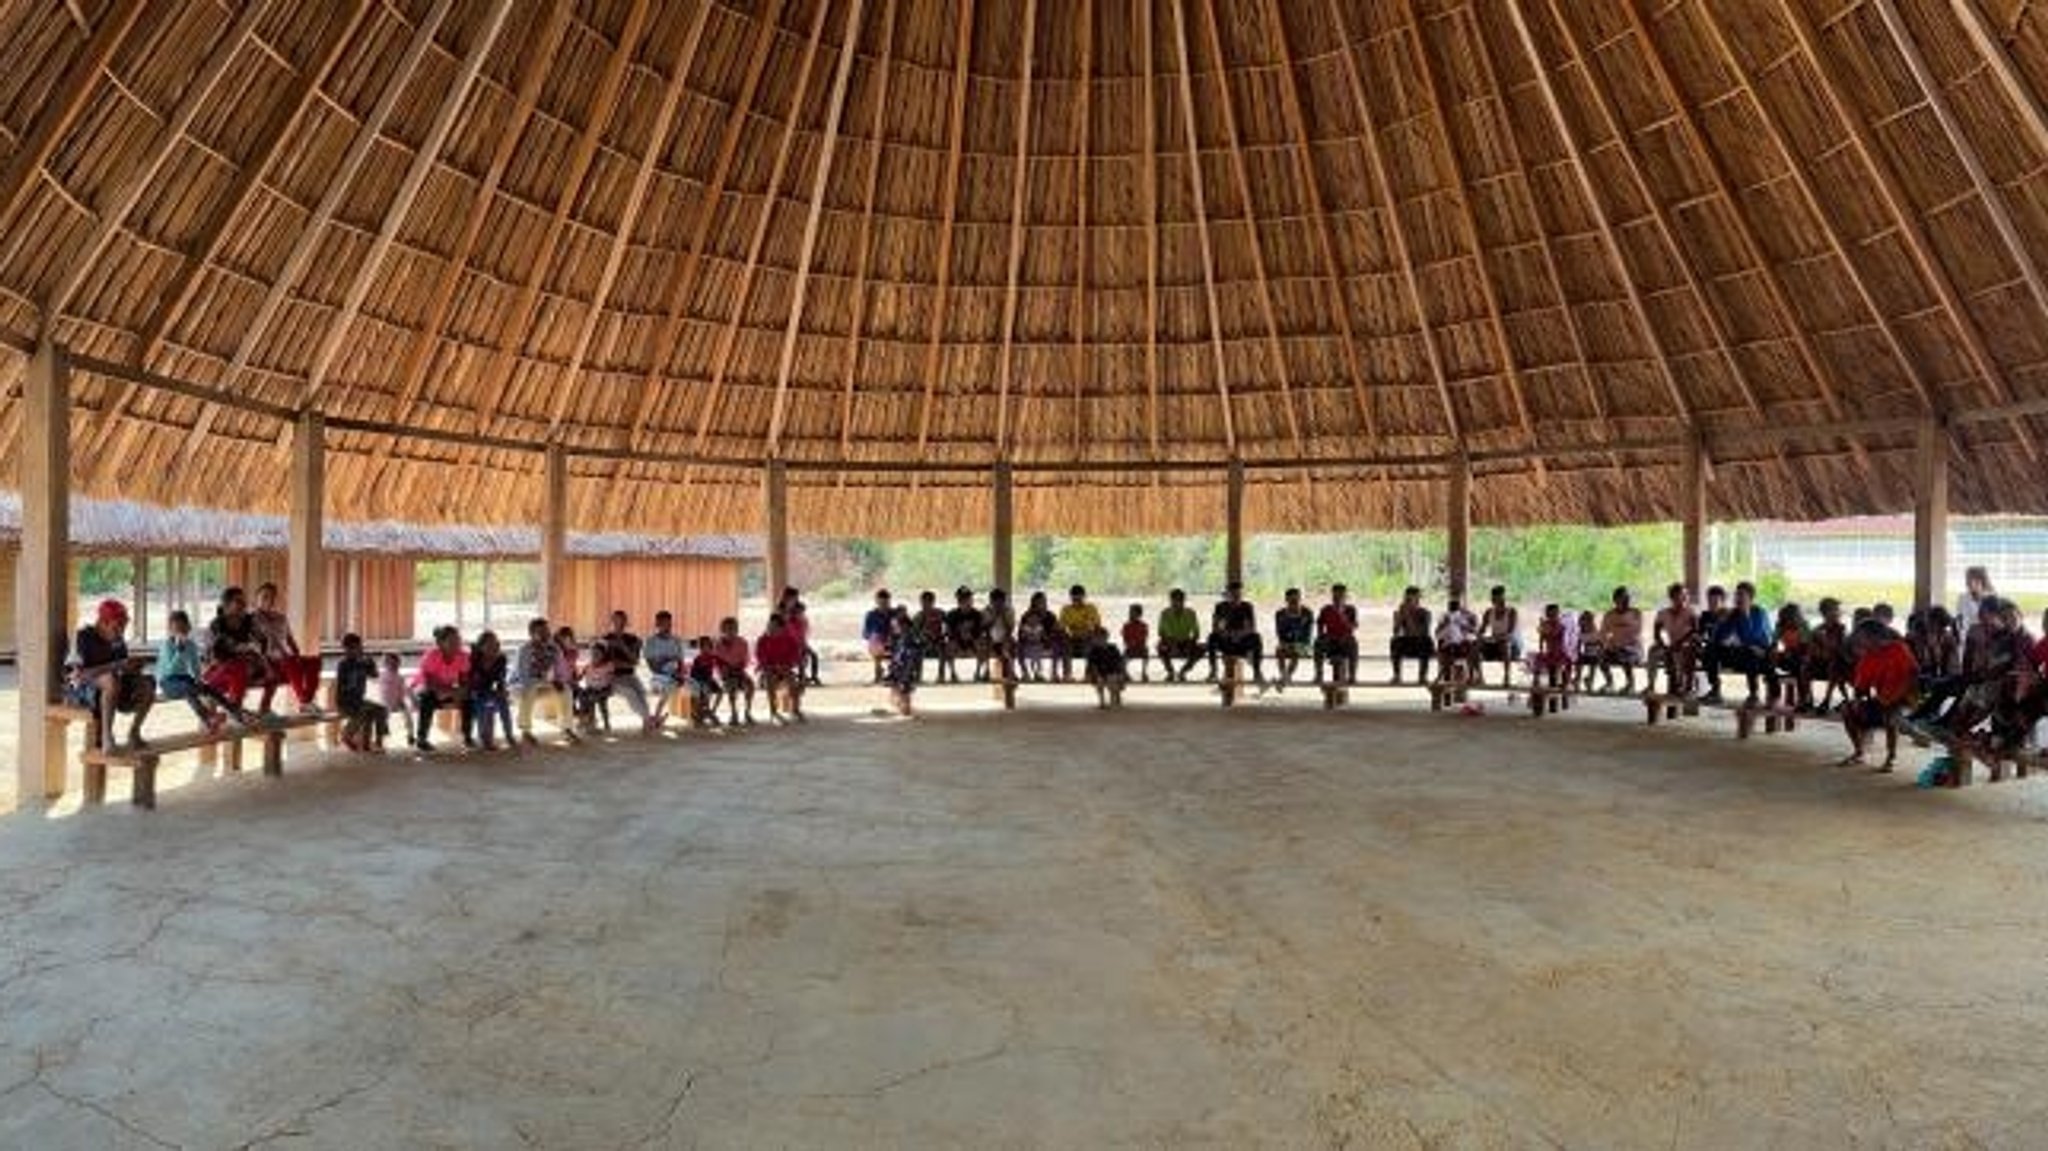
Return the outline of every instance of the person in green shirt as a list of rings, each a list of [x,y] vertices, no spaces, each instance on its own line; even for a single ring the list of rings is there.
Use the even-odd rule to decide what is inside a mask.
[[[1165,669],[1168,682],[1184,682],[1195,663],[1204,654],[1199,617],[1186,604],[1186,595],[1182,589],[1176,588],[1169,593],[1169,605],[1159,616],[1157,650]],[[1176,671],[1174,659],[1183,660]]]

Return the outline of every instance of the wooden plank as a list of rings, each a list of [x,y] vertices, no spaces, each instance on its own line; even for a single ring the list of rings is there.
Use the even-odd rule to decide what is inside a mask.
[[[649,0],[634,0],[619,40],[599,80],[591,105],[591,115],[580,133],[561,182],[555,206],[511,312],[511,319],[483,377],[492,384],[486,388],[473,425],[479,432],[493,426],[512,383],[548,275],[602,143],[603,130],[615,115],[635,49],[648,25]],[[574,381],[564,379],[559,387],[574,387]]]
[[[917,455],[923,457],[927,449],[933,403],[937,392],[942,345],[949,295],[965,123],[965,116],[975,14],[975,0],[966,0],[957,6],[958,18],[950,114],[947,169],[941,188],[941,211],[936,296],[924,367],[924,393],[918,422]]]
[[[1421,95],[1449,160],[1452,178],[1447,193],[1456,205],[1466,238],[1470,244],[1491,333],[1503,366],[1503,370],[1524,442],[1534,444],[1537,435],[1527,399],[1526,388],[1505,322],[1505,314],[1486,256],[1486,247],[1467,190],[1467,174],[1455,140],[1451,136],[1442,82],[1423,36],[1414,0],[1408,0],[1406,30],[1413,44],[1416,59],[1427,89]],[[1538,483],[1547,482],[1547,476],[1540,461],[1533,463]],[[1508,125],[1507,135],[1512,138],[1512,125]],[[1474,39],[1482,38],[1475,27]]]
[[[418,423],[417,401],[424,386],[431,354],[439,342],[461,278],[483,230],[499,188],[536,109],[542,84],[557,56],[568,27],[574,0],[555,0],[532,55],[526,63],[515,94],[513,114],[498,142],[488,168],[464,217],[463,231],[442,266],[428,297],[430,303],[417,334],[411,339],[398,376],[401,385],[395,412],[401,423]]]
[[[329,321],[301,391],[299,406],[312,405],[325,385],[344,340],[357,317],[425,183],[435,169],[448,138],[468,103],[468,95],[504,28],[512,6],[512,0],[496,0],[462,63],[455,81],[440,102],[425,138],[415,151],[397,191],[387,208],[371,248],[352,280],[338,314]],[[349,169],[347,179],[352,182],[355,170]],[[392,92],[403,85],[394,81]]]
[[[218,43],[209,47],[199,74],[193,79],[161,131],[153,138],[140,161],[99,210],[94,232],[44,306],[45,324],[52,323],[66,311],[88,276],[99,266],[109,245],[144,194],[156,183],[163,168],[232,63],[250,39],[267,10],[265,0],[250,0]]]
[[[1093,251],[1089,226],[1090,192],[1089,181],[1092,132],[1092,97],[1095,0],[1082,0],[1079,22],[1080,58],[1075,97],[1078,108],[1079,143],[1075,181],[1076,211],[1076,280],[1071,313],[1073,374],[1072,456],[1082,459],[1087,449],[1087,424],[1083,416],[1090,361],[1088,339],[1090,318],[1087,309],[1090,262]]]
[[[1420,281],[1401,218],[1400,203],[1395,194],[1382,152],[1379,128],[1370,108],[1354,42],[1343,15],[1344,0],[1326,0],[1330,17],[1345,47],[1339,52],[1344,68],[1347,87],[1359,124],[1358,146],[1379,199],[1386,205],[1388,229],[1409,301],[1412,305],[1449,439],[1458,452],[1470,450],[1464,424],[1451,394],[1442,355],[1423,300]]]
[[[1158,291],[1158,278],[1160,263],[1156,85],[1153,5],[1150,0],[1142,0],[1137,4],[1144,85],[1142,134],[1144,153],[1142,187],[1146,224],[1146,356],[1147,424],[1150,451],[1154,460],[1162,456],[1161,433],[1162,429],[1158,333],[1160,326]]]
[[[1200,150],[1192,87],[1192,78],[1183,0],[1172,0],[1175,30],[1175,48],[1179,69],[1179,88],[1186,130],[1186,152],[1196,217],[1211,348],[1227,453],[1237,455],[1238,443],[1223,342],[1221,318],[1217,294],[1213,251],[1200,162]]]
[[[868,276],[872,254],[871,234],[887,120],[889,88],[896,37],[897,0],[886,0],[884,15],[884,45],[878,68],[878,94],[870,130],[867,172],[863,197],[863,206],[856,247],[856,265],[853,283],[852,315],[846,342],[842,382],[843,386],[840,419],[840,457],[850,457],[854,426],[854,404],[865,319]]]
[[[18,685],[15,799],[21,810],[31,809],[37,801],[60,798],[66,785],[66,727],[46,717],[46,709],[60,700],[71,622],[69,543],[71,367],[66,349],[47,342],[38,347],[25,376],[18,405],[22,413],[15,450],[17,480],[21,501],[21,537],[15,577],[15,609]]]
[[[1032,100],[1032,86],[1035,58],[1036,0],[1025,0],[1020,71],[1020,98],[1016,101],[1017,111],[1012,177],[1008,256],[1006,262],[1006,284],[1002,309],[995,453],[1000,459],[1010,452],[1010,405],[1014,366],[1014,345],[1018,282],[1023,260],[1023,240],[1025,235]],[[1086,264],[1085,226],[1081,235],[1081,264]]]
[[[792,299],[779,352],[774,399],[763,455],[771,461],[779,456],[796,345],[804,313],[815,246],[821,220],[823,202],[832,171],[851,73],[861,34],[865,0],[851,0],[844,27],[839,60],[829,98],[820,158],[815,166],[811,193],[798,258]]]
[[[88,103],[95,86],[145,6],[142,0],[118,0],[66,69],[64,75],[38,109],[36,119],[0,168],[0,224],[11,223],[44,167]]]
[[[571,402],[582,390],[581,377],[607,304],[615,287],[661,161],[670,147],[669,139],[712,7],[708,1],[700,4],[687,32],[679,60],[666,83],[648,144],[637,165],[624,211],[609,243],[606,258],[563,376],[564,386],[556,388],[549,419],[548,439],[557,438]]]
[[[770,0],[768,8],[757,22],[740,93],[727,115],[711,177],[700,196],[686,255],[675,267],[667,284],[663,323],[653,344],[654,358],[643,381],[641,400],[633,420],[620,430],[619,441],[630,448],[647,441],[647,424],[658,403],[666,376],[666,358],[677,344],[684,311],[696,285],[705,244],[724,192],[738,145],[772,49],[783,6],[783,0]]]

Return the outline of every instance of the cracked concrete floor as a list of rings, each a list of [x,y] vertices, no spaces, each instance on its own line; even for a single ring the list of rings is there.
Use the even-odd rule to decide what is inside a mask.
[[[0,1148],[224,1147],[1511,1146],[2037,1146],[2047,1125],[2048,793],[2037,783],[1938,794],[1815,765],[1836,749],[1817,736],[1736,744],[1715,726],[1645,733],[1626,704],[1555,720],[1431,716],[1414,707],[1324,714],[1291,699],[1238,710],[1137,708],[1113,717],[1041,704],[1012,715],[939,714],[908,724],[862,721],[852,692],[842,714],[791,732],[618,744],[595,754],[368,764],[300,755],[282,784],[251,776],[169,791],[154,817],[115,806],[73,818],[0,820]]]

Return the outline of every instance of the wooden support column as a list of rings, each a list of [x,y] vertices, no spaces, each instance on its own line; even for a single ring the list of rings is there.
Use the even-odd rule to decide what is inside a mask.
[[[789,586],[790,568],[790,549],[788,524],[787,471],[783,460],[768,460],[764,475],[766,562],[765,595],[771,604],[778,602],[783,588]]]
[[[132,597],[131,613],[134,623],[134,640],[145,644],[150,640],[148,594],[148,557],[146,553],[139,553],[131,557]]]
[[[1914,524],[1915,607],[1922,609],[1941,604],[1947,592],[1949,493],[1949,430],[1944,420],[1930,419],[1920,426],[1917,445]]]
[[[1470,563],[1471,501],[1470,497],[1471,469],[1469,457],[1461,453],[1451,461],[1446,491],[1446,513],[1447,547],[1445,570],[1449,596],[1463,600],[1467,597]]]
[[[324,497],[325,493],[324,418],[318,411],[301,413],[294,433],[290,471],[287,571],[286,575],[291,629],[306,652],[318,652],[325,633]]]
[[[1710,462],[1706,446],[1700,438],[1694,437],[1689,443],[1683,457],[1679,496],[1682,527],[1682,577],[1696,604],[1703,603],[1706,581],[1711,575],[1705,564],[1705,549],[1708,514],[1707,486],[1710,478]]]
[[[1227,476],[1226,505],[1226,582],[1242,582],[1244,575],[1244,535],[1243,524],[1245,471],[1242,459],[1232,459],[1229,464]]]
[[[66,776],[66,726],[48,722],[45,707],[59,700],[71,626],[68,543],[71,362],[65,349],[44,342],[37,349],[24,382],[17,444],[18,478],[22,501],[20,551],[16,581],[16,610],[19,684],[16,803],[25,810],[39,798],[54,799],[63,794]]]
[[[546,448],[540,547],[540,610],[557,628],[565,623],[568,610],[567,567],[567,458],[559,445],[550,445]]]
[[[1011,464],[1004,460],[996,463],[993,472],[992,492],[991,587],[1014,592],[1014,534],[1013,477]]]

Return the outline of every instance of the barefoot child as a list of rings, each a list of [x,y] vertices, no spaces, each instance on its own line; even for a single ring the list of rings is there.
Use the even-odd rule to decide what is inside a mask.
[[[387,714],[387,730],[391,720],[400,720],[407,737],[407,742],[411,744],[414,727],[414,718],[410,695],[402,672],[400,656],[394,652],[387,652],[382,657],[376,684],[377,699]]]
[[[1140,665],[1142,682],[1149,682],[1150,629],[1144,618],[1143,604],[1132,604],[1129,608],[1126,622],[1122,626],[1120,636],[1123,654],[1127,668],[1129,662],[1134,660]]]
[[[1576,628],[1571,617],[1563,613],[1557,603],[1545,604],[1537,630],[1538,648],[1532,662],[1532,678],[1538,678],[1552,688],[1562,688],[1572,680],[1577,642]]]
[[[805,723],[801,705],[804,683],[802,671],[803,649],[780,612],[769,615],[766,632],[755,642],[754,652],[760,671],[760,685],[766,695],[771,723],[780,724],[784,721],[785,701],[788,718]]]
[[[236,710],[202,680],[202,654],[192,635],[189,615],[182,610],[174,610],[168,617],[169,633],[160,644],[155,669],[159,695],[164,699],[186,701],[207,731],[217,733],[225,726],[229,712]]]
[[[1592,692],[1599,672],[1603,649],[1599,631],[1598,617],[1590,609],[1578,613],[1573,633],[1576,639],[1572,665],[1575,676],[1574,690]]]
[[[143,660],[130,654],[124,635],[130,619],[127,608],[120,600],[108,599],[99,603],[93,623],[79,630],[75,637],[66,688],[67,702],[96,712],[102,750],[114,749],[114,726],[118,713],[129,713],[132,717],[128,733],[130,747],[145,747],[141,730],[156,696],[156,683],[143,669]]]
[[[1330,586],[1330,600],[1317,615],[1314,645],[1315,683],[1322,684],[1326,664],[1332,684],[1355,685],[1359,652],[1357,638],[1357,615],[1355,607],[1348,602],[1348,589],[1341,583]]]
[[[381,704],[371,697],[371,689],[380,676],[377,662],[365,655],[362,638],[354,632],[343,636],[343,653],[334,670],[337,708],[343,719],[341,738],[345,747],[356,752],[381,751],[388,733],[389,714]]]
[[[1099,709],[1121,708],[1123,691],[1127,683],[1127,667],[1125,657],[1120,649],[1111,642],[1106,631],[1098,628],[1091,636],[1085,659],[1087,679],[1095,689]]]
[[[1810,681],[1819,681],[1824,684],[1824,694],[1814,710],[1815,714],[1826,714],[1832,710],[1837,689],[1841,690],[1845,701],[1849,695],[1849,680],[1853,670],[1853,662],[1848,651],[1847,639],[1850,633],[1842,620],[1840,599],[1828,597],[1820,600],[1818,607],[1821,619],[1810,635],[1805,676]]]
[[[507,747],[515,746],[508,687],[508,660],[494,631],[486,630],[480,634],[472,647],[467,706],[466,745],[472,746],[478,738],[485,750],[495,750],[493,719],[501,725]]]
[[[688,688],[691,699],[691,725],[698,728],[719,725],[718,706],[722,693],[721,680],[722,665],[716,652],[714,642],[710,636],[698,636],[695,642],[695,653],[690,663]]]
[[[720,622],[720,634],[713,649],[719,661],[721,684],[726,694],[731,725],[753,726],[752,706],[754,701],[755,685],[749,672],[750,652],[748,642],[739,634],[738,621],[732,617],[727,617]],[[742,697],[745,705],[744,717],[739,713]]]
[[[1672,583],[1667,590],[1667,603],[1653,617],[1652,640],[1646,671],[1646,690],[1655,693],[1657,671],[1661,668],[1666,674],[1666,690],[1670,695],[1684,696],[1693,695],[1699,621],[1699,616],[1691,604],[1688,590],[1683,583]]]
[[[1278,690],[1285,691],[1301,659],[1312,658],[1316,614],[1302,602],[1302,592],[1297,588],[1287,588],[1283,596],[1283,607],[1275,611],[1275,655],[1279,670]]]
[[[1882,728],[1886,737],[1886,757],[1878,772],[1891,772],[1895,765],[1899,734],[1899,720],[1917,682],[1918,666],[1908,645],[1886,626],[1872,621],[1858,627],[1847,642],[1846,653],[1854,658],[1851,688],[1855,695],[1845,700],[1842,710],[1844,729],[1851,743],[1851,754],[1841,761],[1841,766],[1864,765],[1870,732]]]
[[[1448,602],[1446,611],[1437,626],[1435,640],[1438,663],[1438,681],[1445,683],[1468,681],[1472,676],[1476,665],[1477,618],[1463,608],[1461,600],[1453,598]]]
[[[918,684],[922,657],[914,626],[907,613],[898,613],[891,620],[890,641],[883,679],[889,689],[891,702],[898,715],[908,718],[912,716],[912,697]]]
[[[1159,617],[1157,649],[1168,683],[1185,682],[1195,663],[1203,654],[1200,621],[1193,609],[1187,606],[1185,590],[1175,587],[1169,594],[1169,605]],[[1174,660],[1181,660],[1177,669]]]
[[[1036,682],[1044,681],[1044,664],[1058,642],[1057,623],[1047,605],[1047,598],[1043,592],[1034,592],[1028,602],[1027,609],[1018,621],[1017,636],[1018,662],[1021,666],[1021,678]]]

